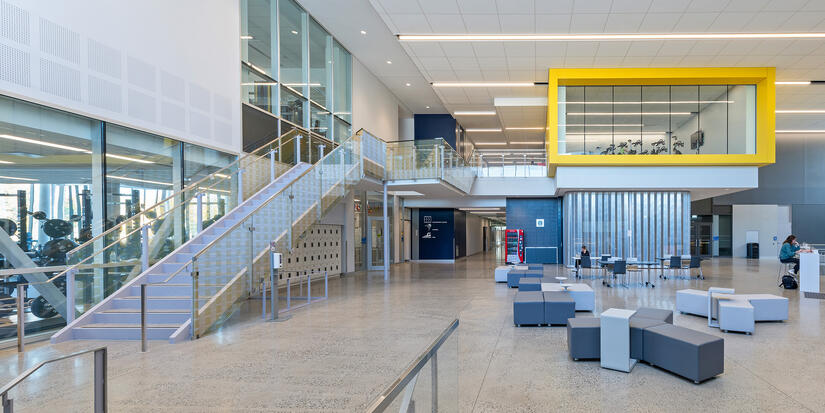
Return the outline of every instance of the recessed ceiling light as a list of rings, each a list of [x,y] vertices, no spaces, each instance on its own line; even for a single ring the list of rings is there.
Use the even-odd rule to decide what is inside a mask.
[[[8,161],[0,160],[0,164],[14,164],[14,162]]]
[[[27,178],[16,177],[6,176],[0,176],[0,178],[4,179],[8,179],[26,181],[38,181],[37,179]]]
[[[512,141],[509,143],[514,144],[523,144],[527,145],[528,144],[533,144],[535,145],[540,144],[544,144],[544,142],[538,141],[539,142],[533,141]]]
[[[430,109],[430,106],[427,106],[424,108],[429,109]]]
[[[123,176],[113,175],[106,174],[107,177],[122,180],[136,182],[146,183],[167,186],[173,186],[173,184],[171,183],[156,181],[140,179],[127,177]]]
[[[775,130],[775,133],[825,133],[825,130]]]
[[[88,154],[92,153],[91,151],[81,148],[53,143],[42,141],[10,135],[4,134],[0,134],[0,138],[38,145],[50,147],[76,152],[80,152]]]
[[[471,34],[467,35],[455,34],[447,34],[397,35],[400,41],[503,41],[587,41],[610,40],[699,40],[726,39],[788,39],[825,38],[825,33],[819,32],[809,32],[805,33],[689,33],[681,34],[671,33],[649,34],[501,34],[483,35]]]
[[[364,30],[362,30],[359,32],[363,35],[365,35],[368,33]]]
[[[458,116],[469,115],[496,115],[496,111],[456,111],[455,110],[454,115]]]
[[[544,127],[505,127],[506,130],[543,130],[546,128]]]
[[[775,113],[782,114],[824,114],[825,110],[776,110]]]
[[[483,142],[479,143],[475,143],[475,146],[502,146],[507,144],[503,142],[496,143]]]
[[[249,35],[242,35],[241,34],[240,39],[245,40],[252,40],[253,38],[253,36]]]
[[[106,157],[109,158],[118,159],[127,161],[145,164],[154,164],[155,162],[142,159],[113,154],[108,154],[107,152]]]
[[[244,86],[276,86],[278,82],[242,82],[241,85]]]
[[[578,115],[592,116],[590,115],[601,116],[609,116],[613,115],[622,116],[647,115],[682,115],[684,116],[691,115],[691,112],[568,112],[567,115],[580,116]]]
[[[290,32],[295,35],[299,34],[298,33],[298,32],[299,31],[293,30]]]
[[[432,87],[531,87],[535,86],[535,82],[432,82]]]
[[[810,85],[812,81],[776,81],[775,84],[778,85]]]
[[[392,61],[391,60],[387,60],[386,63],[388,64],[392,64]]]
[[[502,132],[501,128],[469,128],[464,130],[467,132]]]
[[[411,83],[407,82],[409,83],[405,83],[405,86],[409,87],[410,85],[411,87]]]

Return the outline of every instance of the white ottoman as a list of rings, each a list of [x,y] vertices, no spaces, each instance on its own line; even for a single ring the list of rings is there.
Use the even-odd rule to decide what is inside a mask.
[[[751,335],[754,331],[754,307],[745,299],[738,297],[737,298],[728,300],[719,300],[719,308],[718,319],[720,331],[733,331],[744,332]]]
[[[788,298],[769,294],[748,294],[741,296],[747,300],[754,309],[754,321],[784,321],[788,319]]]
[[[500,266],[496,268],[494,272],[494,276],[495,282],[507,282],[507,275],[511,269],[511,267],[509,266]]]
[[[575,311],[593,311],[595,307],[595,297],[593,289],[589,285],[581,283],[575,283],[573,284],[564,284],[568,286],[567,292],[575,302]],[[565,291],[561,283],[542,283],[541,285],[542,291]]]
[[[708,316],[708,296],[707,291],[696,290],[694,289],[685,289],[676,291],[676,310],[683,313],[693,314],[706,317]]]

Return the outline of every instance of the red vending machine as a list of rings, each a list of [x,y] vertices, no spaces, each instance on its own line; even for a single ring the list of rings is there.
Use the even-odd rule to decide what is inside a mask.
[[[507,264],[516,264],[524,262],[524,233],[522,229],[507,229],[505,232],[505,237],[506,253],[505,260]]]

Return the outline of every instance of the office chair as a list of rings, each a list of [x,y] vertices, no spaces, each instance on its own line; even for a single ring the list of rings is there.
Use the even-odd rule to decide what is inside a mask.
[[[698,269],[699,276],[698,274],[697,278],[700,279],[704,279],[703,272],[702,274],[701,261],[702,261],[701,257],[697,256],[692,256],[691,255],[689,264],[687,268],[688,274],[690,277],[690,271],[693,269]]]
[[[592,274],[593,264],[590,256],[581,256],[580,261],[580,272],[582,272],[586,268],[591,270],[591,276],[592,278]],[[582,274],[581,273],[577,273],[577,278],[583,278]]]
[[[623,260],[617,260],[613,262],[613,269],[612,278],[614,281],[618,275],[626,276],[627,272],[627,262]],[[602,283],[608,287],[612,287],[610,280],[606,281],[603,280]]]

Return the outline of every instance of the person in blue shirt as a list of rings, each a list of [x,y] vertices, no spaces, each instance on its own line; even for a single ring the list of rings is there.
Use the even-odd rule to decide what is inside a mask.
[[[794,235],[789,235],[783,243],[780,252],[779,256],[780,262],[785,263],[795,263],[794,267],[792,271],[793,274],[797,274],[799,270],[799,266],[800,260],[796,256],[797,253],[801,248]]]

